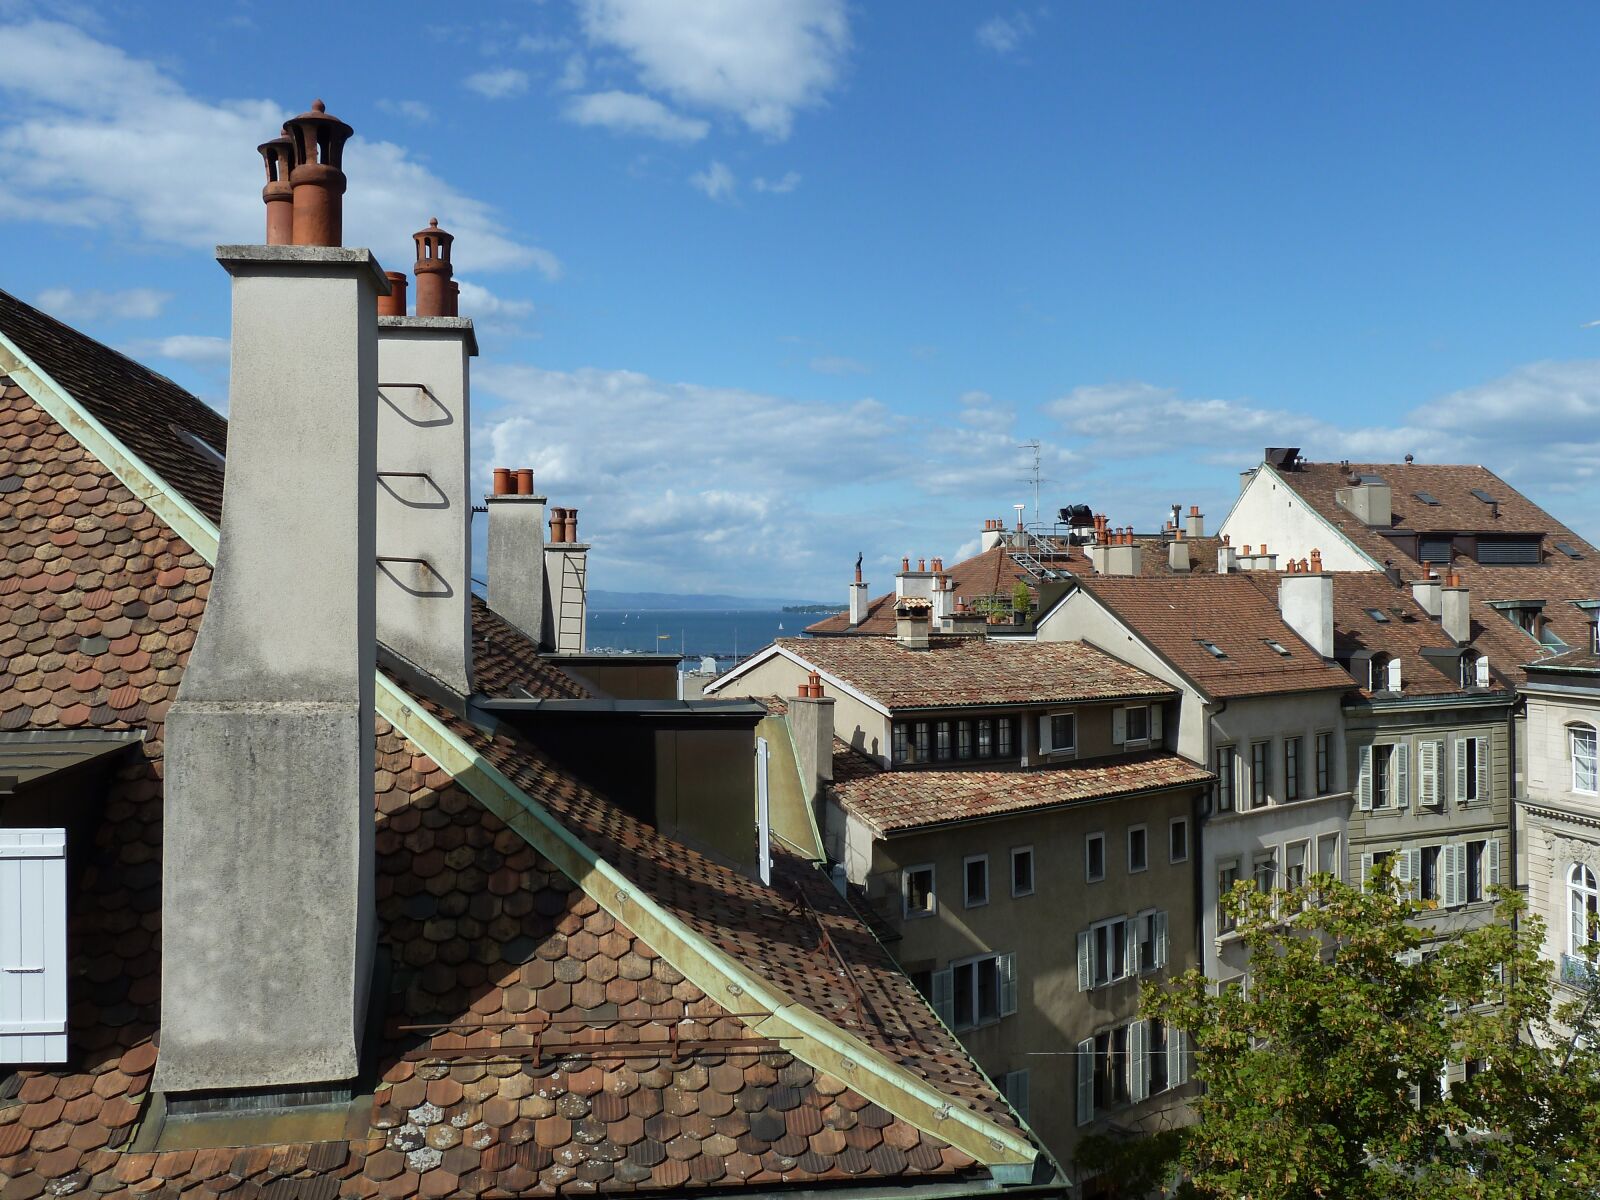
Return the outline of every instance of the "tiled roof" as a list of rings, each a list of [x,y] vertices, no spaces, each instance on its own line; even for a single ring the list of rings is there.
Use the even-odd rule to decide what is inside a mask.
[[[0,1103],[0,1193],[8,1198],[83,1191],[175,1194],[185,1190],[313,1196],[510,1195],[716,1186],[766,1190],[784,1184],[986,1176],[971,1160],[772,1045],[719,1047],[712,1055],[538,1058],[507,1032],[505,1060],[449,1059],[460,1034],[404,1035],[395,1025],[556,1018],[612,1002],[647,1041],[687,1015],[708,1021],[683,1033],[752,1041],[750,1028],[716,1006],[419,751],[380,721],[376,778],[379,926],[395,966],[379,1094],[368,1129],[348,1142],[133,1155],[125,1143],[147,1100],[158,1030],[163,724],[202,614],[211,568],[21,391],[0,378],[0,526],[8,545],[0,576],[0,728],[142,727],[147,735],[120,768],[72,901],[70,1066],[22,1072],[18,1104]],[[701,937],[942,1090],[953,1102],[1012,1125],[1003,1102],[850,909],[809,863],[779,860],[780,892],[691,852],[569,778],[522,742],[436,711],[452,728]],[[490,689],[526,681],[565,695],[565,675],[539,675],[522,642],[478,605],[477,671]],[[97,389],[100,409],[115,409],[117,355],[58,336],[60,361],[41,362],[64,387],[70,375]],[[840,953],[862,988],[862,1016],[844,1015],[854,1002],[828,955]],[[166,382],[169,413],[203,405]],[[190,477],[182,485],[196,505],[206,492]],[[805,917],[792,896],[803,891],[817,917]]]
[[[1176,694],[1175,688],[1084,643],[997,640],[981,637],[933,637],[927,650],[909,650],[892,638],[851,638],[779,639],[776,645],[812,667],[844,681],[889,709],[1066,702]]]
[[[1214,778],[1209,772],[1177,754],[1156,752],[1027,771],[963,770],[873,770],[855,752],[836,752],[833,790],[845,808],[868,824],[878,836],[948,823],[1118,797],[1164,788],[1204,785]]]
[[[589,692],[556,664],[541,656],[537,646],[520,630],[497,614],[475,595],[472,600],[473,683],[478,692],[495,697],[516,697],[525,694],[534,698],[588,698]]]
[[[1149,577],[1099,577],[1081,580],[1083,588],[1118,616],[1169,662],[1211,697],[1226,698],[1351,688],[1354,682],[1343,669],[1326,663],[1282,619],[1275,601],[1253,583],[1250,571],[1220,575]],[[1268,640],[1276,641],[1289,652],[1286,657],[1273,649]],[[1208,640],[1227,657],[1218,657],[1205,646]]]
[[[1018,579],[1026,583],[1036,592],[1040,582],[1014,559],[1008,546],[999,546],[951,566],[946,573],[956,583],[955,596],[963,599],[992,594],[1008,594]],[[1139,535],[1136,539],[1143,549],[1140,575],[1155,577],[1214,574],[1219,539],[1212,537],[1189,540],[1191,563],[1190,572],[1175,572],[1170,568],[1167,542],[1159,535]],[[895,633],[893,591],[870,600],[867,617],[858,627],[850,627],[848,613],[834,614],[807,627],[805,631],[814,636],[846,634],[889,635]],[[1083,546],[1073,546],[1068,557],[1051,557],[1046,564],[1053,570],[1076,576],[1096,576]]]
[[[1543,600],[1551,629],[1571,648],[1588,642],[1588,614],[1571,602],[1600,600],[1600,551],[1483,466],[1398,464],[1311,464],[1280,475],[1304,501],[1377,562],[1394,561],[1408,582],[1422,573],[1423,566],[1378,532],[1369,528],[1337,503],[1335,493],[1351,473],[1377,474],[1392,486],[1394,528],[1443,531],[1491,531],[1511,533],[1542,533],[1542,562],[1537,565],[1485,565],[1458,555],[1451,564],[1471,591],[1475,642],[1480,629],[1487,633],[1492,663],[1514,682],[1522,682],[1521,665],[1548,653],[1537,640],[1519,630],[1486,601]],[[1470,493],[1476,487],[1497,500],[1501,517],[1490,516],[1490,506]],[[1415,492],[1426,492],[1441,502],[1436,508],[1416,499]],[[1556,546],[1559,541],[1582,555],[1574,560]],[[1514,636],[1502,636],[1501,625],[1509,628]]]

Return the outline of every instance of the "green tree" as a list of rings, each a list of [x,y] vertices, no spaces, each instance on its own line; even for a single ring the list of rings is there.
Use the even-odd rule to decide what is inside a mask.
[[[1012,608],[1015,613],[1026,614],[1031,608],[1032,598],[1030,590],[1023,581],[1019,580],[1014,583],[1012,590]]]
[[[1247,983],[1219,991],[1196,970],[1143,994],[1143,1014],[1190,1032],[1194,1076],[1205,1088],[1173,1157],[1194,1195],[1245,1200],[1441,1197],[1532,1200],[1593,1196],[1600,1177],[1600,1032],[1594,987],[1553,1009],[1550,966],[1538,957],[1545,930],[1514,892],[1497,892],[1497,919],[1422,949],[1423,933],[1412,920],[1432,906],[1405,899],[1384,866],[1363,890],[1320,875],[1296,890],[1262,893],[1243,882],[1224,901],[1251,956]],[[1474,1062],[1472,1079],[1441,1087],[1446,1062]]]

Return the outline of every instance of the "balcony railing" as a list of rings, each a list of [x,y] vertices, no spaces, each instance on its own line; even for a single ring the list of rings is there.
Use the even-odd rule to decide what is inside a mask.
[[[1559,982],[1578,987],[1586,986],[1595,981],[1597,976],[1596,966],[1583,956],[1567,954],[1561,954]]]

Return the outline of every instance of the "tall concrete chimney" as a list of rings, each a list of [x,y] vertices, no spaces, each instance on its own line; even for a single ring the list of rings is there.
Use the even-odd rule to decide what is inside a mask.
[[[1462,585],[1459,574],[1452,570],[1441,590],[1441,625],[1444,633],[1458,645],[1463,645],[1471,641],[1470,591]]]
[[[1174,571],[1186,572],[1191,569],[1190,543],[1185,538],[1184,529],[1178,529],[1174,538],[1168,545],[1169,568]]]
[[[545,635],[545,559],[544,520],[546,497],[534,493],[533,471],[495,468],[493,491],[485,500],[488,511],[488,604],[497,614],[514,625],[536,643],[543,645]]]
[[[858,555],[854,579],[849,588],[849,623],[852,628],[860,625],[867,617],[869,604],[868,587],[862,576],[861,557]]]
[[[1332,659],[1334,652],[1333,577],[1319,571],[1286,573],[1280,577],[1279,608],[1284,621],[1300,635],[1323,659]],[[1316,564],[1320,569],[1320,555]]]
[[[801,685],[800,695],[787,699],[788,720],[801,787],[816,816],[819,828],[824,828],[822,806],[826,788],[833,780],[834,697],[825,695],[817,673],[813,671],[808,684]]]
[[[471,693],[471,508],[468,495],[470,359],[478,354],[472,322],[449,316],[405,316],[403,282],[400,314],[378,317],[379,374],[377,513],[378,580],[376,605],[378,638],[391,650],[462,696]]]
[[[321,168],[337,163],[347,127],[316,108],[315,120],[295,119],[295,246],[220,246],[216,257],[232,278],[230,433],[220,544],[205,615],[166,728],[162,924],[162,1040],[154,1087],[168,1093],[252,1090],[300,1097],[357,1076],[374,947],[373,791],[375,635],[375,488],[378,405],[377,299],[388,287],[371,251],[302,241],[306,229],[330,237],[338,227],[338,194]],[[303,224],[298,188],[308,165],[322,194]]]
[[[577,509],[552,509],[551,537],[544,550],[544,584],[546,591],[544,644],[559,654],[583,654],[587,648],[586,611],[586,562],[589,545],[577,540]]]
[[[895,608],[897,642],[904,648],[918,650],[930,649],[932,602],[918,598],[905,598],[898,601]]]
[[[1185,530],[1186,536],[1191,540],[1199,539],[1204,537],[1204,518],[1200,511],[1198,505],[1191,505],[1186,519]]]
[[[1411,586],[1414,598],[1421,608],[1431,616],[1440,617],[1442,608],[1441,597],[1442,582],[1430,566],[1425,566],[1423,577],[1414,581]]]
[[[1235,549],[1231,544],[1228,535],[1224,535],[1223,540],[1217,551],[1217,574],[1226,574],[1238,571],[1238,557]]]

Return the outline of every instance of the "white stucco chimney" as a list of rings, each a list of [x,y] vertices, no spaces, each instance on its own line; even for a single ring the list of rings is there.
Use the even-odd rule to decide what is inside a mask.
[[[1330,659],[1334,656],[1333,576],[1321,572],[1320,553],[1314,557],[1311,571],[1286,573],[1280,577],[1279,608],[1284,621],[1324,659]]]
[[[1190,570],[1192,565],[1190,543],[1185,539],[1184,530],[1178,529],[1174,538],[1168,545],[1169,570],[1185,572]]]
[[[545,618],[546,592],[544,581],[545,560],[544,523],[546,496],[536,494],[532,469],[494,468],[492,492],[484,499],[488,517],[487,556],[487,601],[490,608],[538,644],[546,637]]]
[[[551,537],[544,549],[545,624],[544,644],[558,654],[581,654],[587,651],[586,605],[586,563],[589,544],[578,542],[577,531],[578,509],[552,508],[550,520]]]
[[[859,626],[867,617],[869,605],[868,585],[863,578],[859,555],[854,577],[849,589],[849,623],[851,627]]]
[[[996,519],[986,519],[980,538],[980,552],[986,552],[1005,542],[1007,537],[1003,521]]]
[[[1204,537],[1204,517],[1197,505],[1191,505],[1186,519],[1185,530],[1186,536],[1191,540],[1199,539]]]
[[[1238,569],[1238,561],[1237,554],[1229,539],[1229,535],[1223,535],[1223,540],[1217,551],[1217,574],[1224,574],[1232,573]]]
[[[1335,501],[1370,528],[1389,528],[1392,523],[1392,487],[1377,475],[1353,475],[1347,486],[1337,489],[1335,495]]]
[[[1440,591],[1440,615],[1442,631],[1458,645],[1463,645],[1471,641],[1470,591],[1462,584],[1458,572],[1451,571]]]
[[[1424,566],[1424,577],[1413,581],[1411,588],[1414,598],[1421,608],[1430,616],[1437,617],[1441,616],[1441,596],[1442,582],[1430,566]]]
[[[478,353],[471,321],[457,317],[400,315],[378,317],[379,368],[377,518],[378,573],[377,622],[379,641],[418,668],[462,695],[471,693],[471,508],[468,494],[469,448],[470,359]]]
[[[930,601],[917,598],[909,598],[897,602],[895,610],[896,620],[896,639],[901,646],[908,649],[925,650],[930,647],[931,621],[932,606]]]
[[[220,246],[216,257],[232,278],[230,426],[220,543],[204,618],[166,727],[162,890],[162,1037],[154,1087],[169,1094],[253,1090],[293,1097],[352,1080],[358,1072],[374,948],[373,810],[378,366],[377,300],[389,287],[371,252],[313,240],[336,239],[344,181],[336,163],[349,128],[317,107],[289,122],[297,153],[294,245]],[[308,189],[302,223],[300,187]]]
[[[932,600],[934,575],[927,568],[927,559],[918,559],[917,569],[913,570],[909,558],[902,558],[902,569],[895,574],[897,600],[905,597]]]

